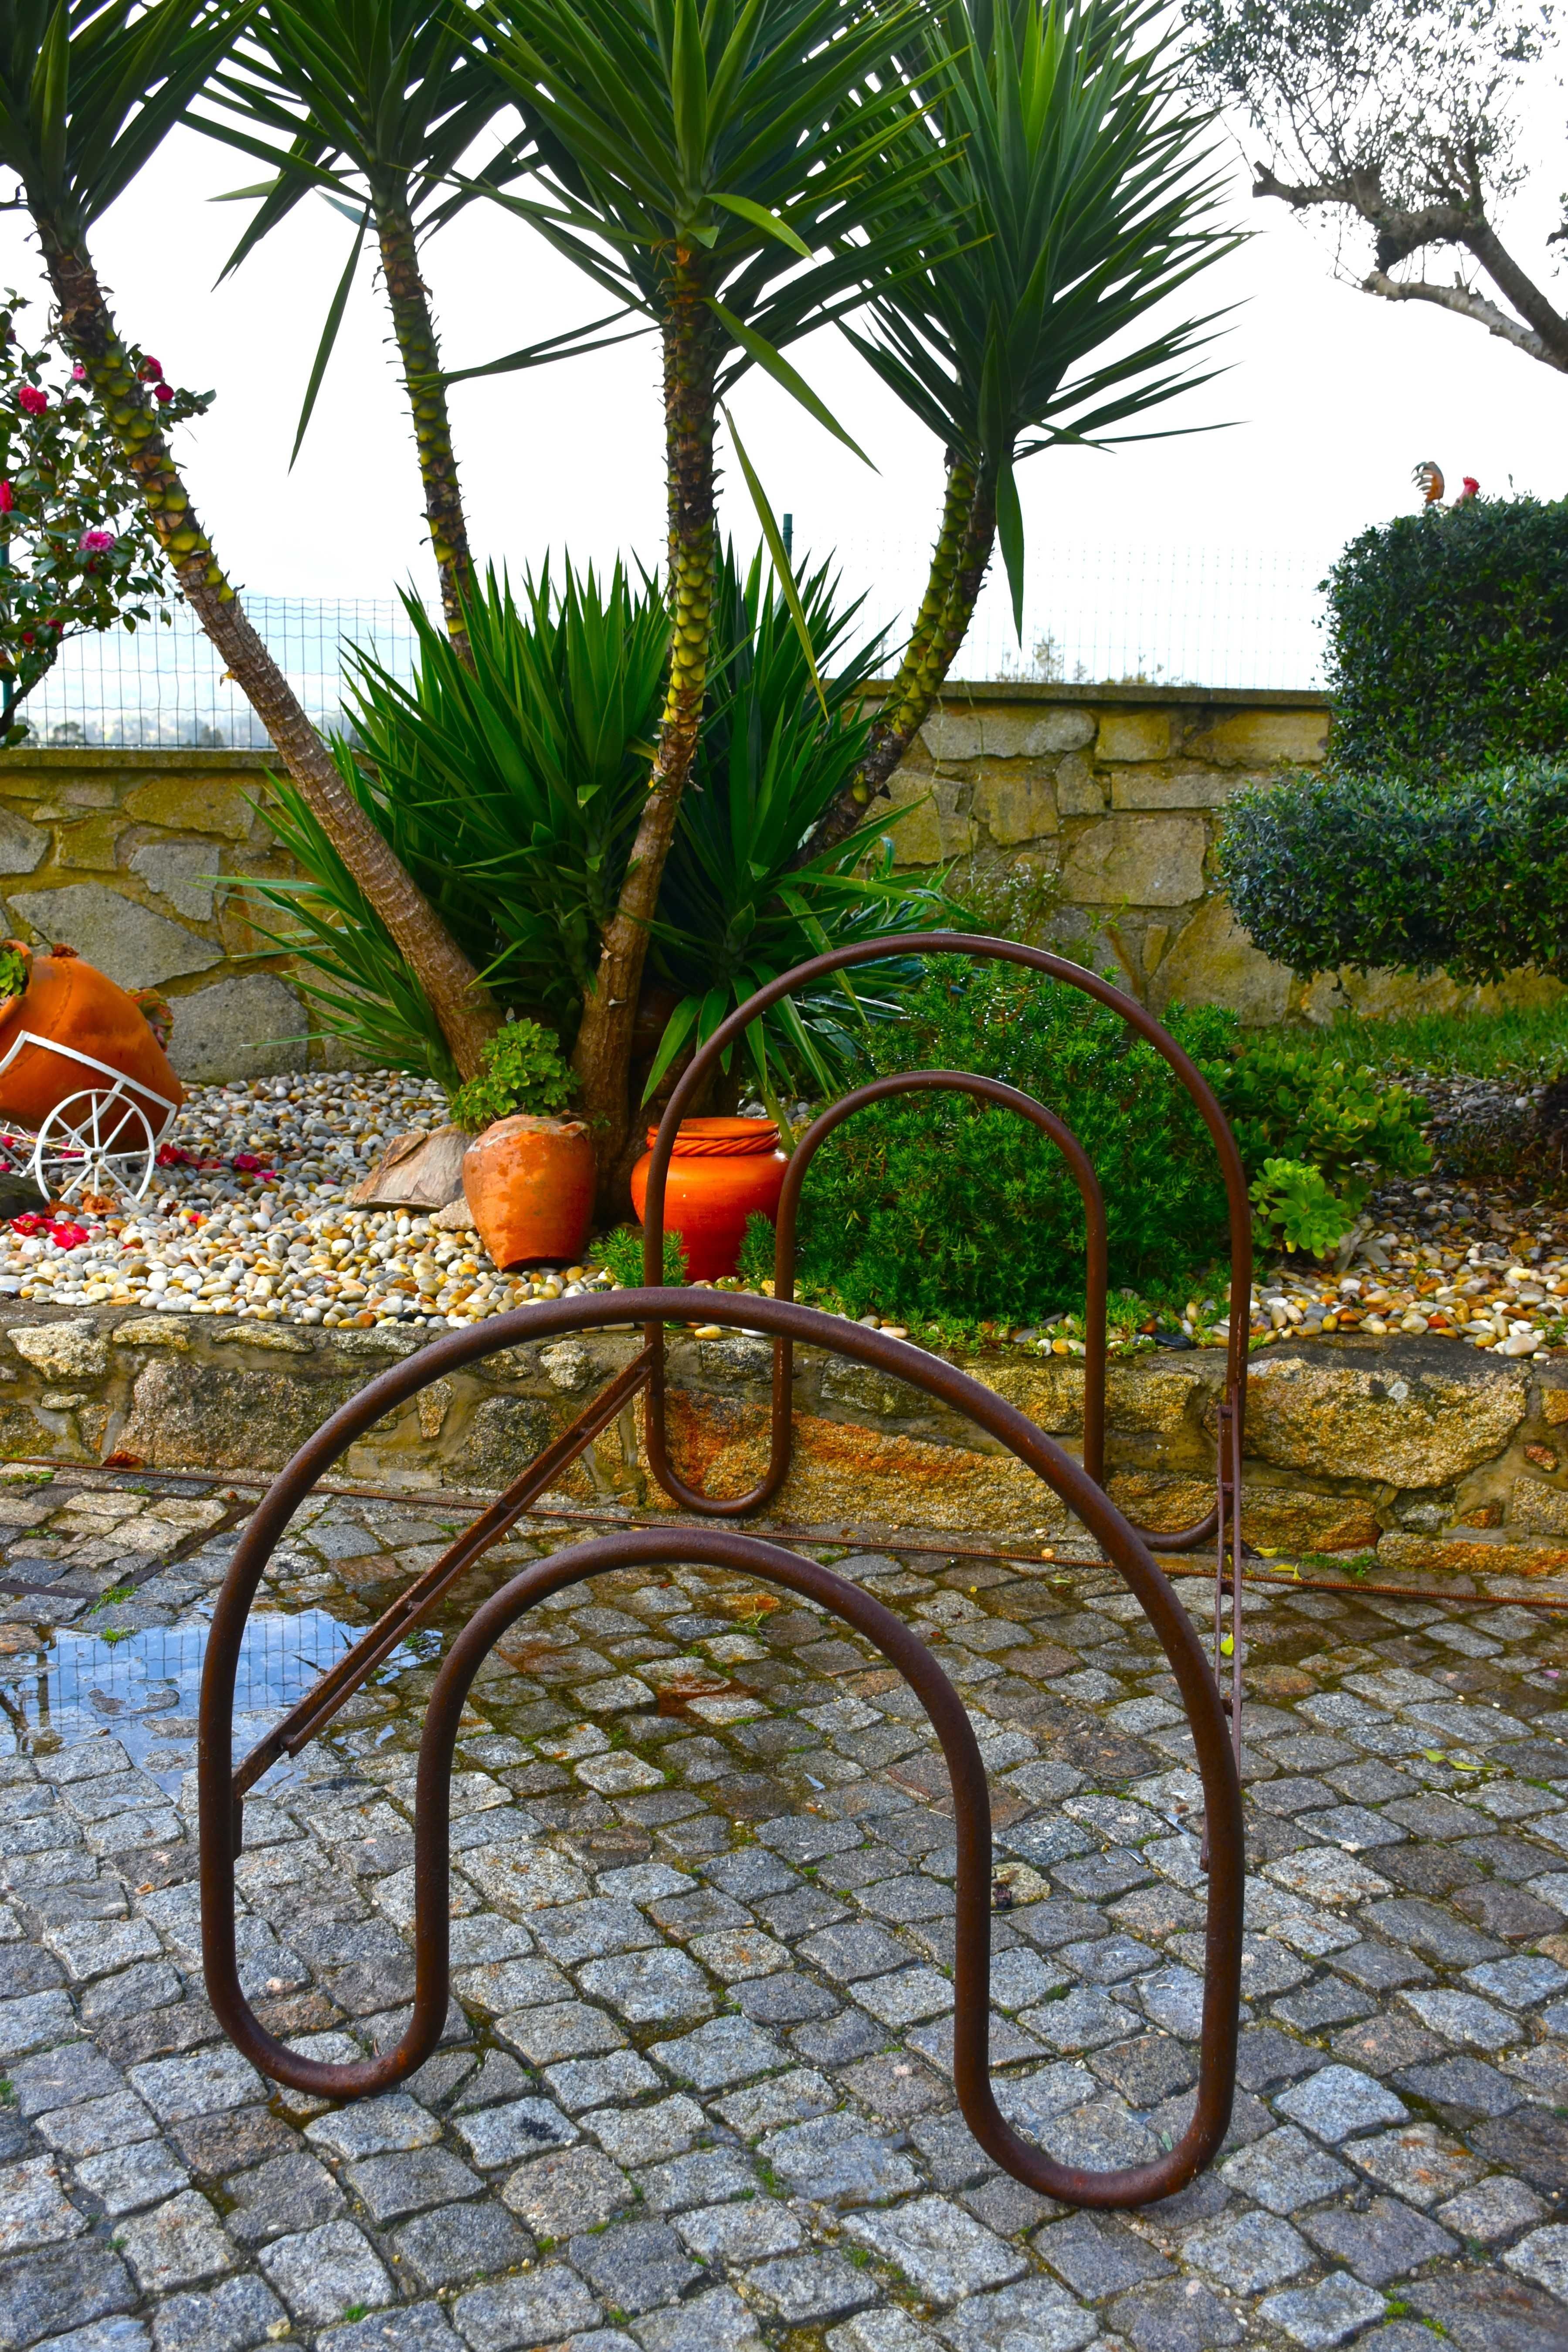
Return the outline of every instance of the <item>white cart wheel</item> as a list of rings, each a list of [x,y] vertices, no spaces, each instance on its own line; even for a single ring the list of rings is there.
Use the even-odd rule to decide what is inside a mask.
[[[135,1100],[109,1089],[87,1089],[67,1097],[49,1113],[40,1127],[31,1165],[51,1202],[82,1202],[88,1195],[115,1192],[137,1201],[146,1192],[155,1162],[155,1143],[150,1122]]]
[[[37,1140],[29,1134],[0,1122],[0,1174],[24,1174],[31,1168]]]

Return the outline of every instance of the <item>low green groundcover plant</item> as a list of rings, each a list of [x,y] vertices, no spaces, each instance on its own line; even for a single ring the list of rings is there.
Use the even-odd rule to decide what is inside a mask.
[[[487,1043],[479,1073],[451,1094],[450,1110],[453,1122],[475,1135],[497,1121],[520,1113],[549,1117],[564,1110],[575,1088],[575,1079],[562,1058],[557,1036],[539,1024],[528,1019],[511,1019]]]
[[[1025,1121],[956,1094],[895,1098],[862,1108],[822,1147],[805,1182],[798,1237],[801,1295],[826,1297],[852,1315],[874,1312],[914,1324],[1032,1319],[1082,1304],[1086,1243],[1081,1199],[1060,1154]],[[944,960],[931,966],[901,1025],[871,1035],[867,1057],[875,1072],[940,1066],[993,1074],[1055,1108],[1085,1146],[1105,1192],[1111,1287],[1162,1300],[1226,1251],[1226,1197],[1213,1145],[1197,1112],[1160,1056],[1109,1007],[1009,969]],[[1264,1237],[1321,1250],[1349,1228],[1373,1168],[1412,1173],[1430,1163],[1410,1097],[1317,1051],[1245,1036],[1231,1015],[1213,1008],[1173,1009],[1165,1019],[1234,1118],[1250,1178],[1288,1161],[1300,1172],[1263,1188],[1255,1202]]]

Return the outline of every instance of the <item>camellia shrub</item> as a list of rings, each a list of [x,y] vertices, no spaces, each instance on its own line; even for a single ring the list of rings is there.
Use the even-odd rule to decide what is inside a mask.
[[[1220,852],[1220,876],[1237,919],[1263,951],[1307,976],[1348,966],[1429,971],[1440,968],[1463,980],[1488,983],[1521,966],[1568,976],[1568,765],[1542,760],[1507,765],[1435,784],[1334,771],[1243,791],[1229,804]]]
[[[1329,574],[1330,684],[1335,709],[1331,757],[1339,771],[1430,782],[1510,761],[1560,754],[1568,738],[1568,499],[1547,503],[1528,497],[1505,499],[1473,498],[1449,509],[1436,507],[1369,529],[1351,541]]]

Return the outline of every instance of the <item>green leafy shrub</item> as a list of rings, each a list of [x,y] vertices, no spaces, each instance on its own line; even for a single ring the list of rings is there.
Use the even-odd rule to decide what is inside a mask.
[[[1354,1223],[1355,1207],[1336,1196],[1319,1168],[1310,1163],[1283,1158],[1269,1158],[1249,1190],[1256,1212],[1255,1234],[1261,1245],[1281,1241],[1286,1249],[1321,1255],[1335,1247]]]
[[[22,943],[7,941],[0,945],[0,1003],[22,994],[29,982],[31,953]]]
[[[1057,1150],[1023,1120],[957,1095],[911,1097],[874,1104],[854,1115],[820,1150],[805,1179],[799,1230],[802,1293],[828,1288],[849,1313],[897,1314],[901,1321],[1032,1318],[1082,1301],[1085,1255],[1083,1209],[1077,1188]],[[1106,1195],[1112,1285],[1163,1282],[1214,1257],[1226,1237],[1225,1192],[1208,1132],[1159,1056],[1112,1012],[1077,992],[1011,968],[943,959],[931,964],[899,1027],[876,1033],[868,1057],[877,1072],[939,1066],[1000,1076],[1058,1111],[1089,1152]],[[1211,1078],[1222,1083],[1235,1045],[1236,1023],[1223,1012],[1173,1013],[1168,1025]]]
[[[851,1315],[877,1311],[915,1325],[1028,1320],[1081,1304],[1086,1264],[1082,1202],[1058,1152],[1023,1120],[954,1095],[907,1097],[866,1107],[837,1131],[814,1160],[804,1186],[798,1244],[802,1296],[826,1292]],[[1169,1297],[1227,1248],[1226,1198],[1210,1137],[1163,1060],[1109,1007],[1015,968],[933,961],[899,1028],[877,1032],[868,1057],[877,1072],[937,1066],[996,1076],[1056,1110],[1086,1147],[1105,1193],[1111,1288]],[[1212,1008],[1175,1009],[1166,1024],[1209,1079],[1234,1125],[1249,1176],[1276,1175],[1256,1201],[1262,1232],[1282,1234],[1291,1246],[1322,1250],[1348,1230],[1374,1171],[1416,1172],[1430,1164],[1415,1097],[1313,1045],[1240,1033],[1233,1016]],[[754,1281],[773,1274],[773,1229],[754,1219],[742,1268]]]
[[[1310,1045],[1267,1034],[1247,1040],[1218,1089],[1248,1170],[1306,1164],[1320,1174],[1330,1195],[1337,1191],[1347,1212],[1341,1232],[1348,1229],[1371,1188],[1363,1163],[1383,1173],[1406,1176],[1425,1172],[1432,1164],[1432,1151],[1419,1124],[1426,1106],[1401,1086],[1384,1084],[1369,1066],[1354,1066]]]
[[[1534,760],[1430,786],[1336,771],[1244,790],[1228,805],[1220,854],[1221,878],[1237,919],[1263,951],[1306,975],[1349,966],[1427,971],[1440,967],[1465,980],[1487,982],[1524,965],[1560,975],[1568,971],[1568,767]]]
[[[626,1225],[603,1235],[594,1247],[594,1258],[625,1287],[640,1287],[644,1279],[644,1235],[640,1227]],[[683,1286],[688,1280],[688,1257],[679,1234],[667,1230],[663,1237],[663,1280],[668,1286]]]
[[[454,1123],[476,1134],[497,1121],[519,1113],[552,1117],[567,1106],[577,1083],[561,1057],[558,1038],[533,1021],[515,1019],[508,1022],[484,1047],[479,1074],[451,1093],[450,1110]]]
[[[1473,499],[1450,509],[1432,509],[1366,530],[1348,545],[1329,575],[1330,687],[1335,701],[1332,758],[1342,772],[1396,774],[1424,782],[1531,755],[1557,755],[1568,735],[1568,499],[1547,503],[1529,499]]]

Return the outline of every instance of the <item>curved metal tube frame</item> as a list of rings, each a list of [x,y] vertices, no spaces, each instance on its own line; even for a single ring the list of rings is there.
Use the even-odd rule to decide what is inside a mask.
[[[198,1753],[203,1949],[208,1995],[228,2037],[264,2074],[310,2094],[355,2099],[408,2077],[437,2046],[448,2003],[448,1781],[458,1720],[472,1677],[503,1632],[545,1594],[608,1568],[696,1559],[763,1577],[832,1609],[882,1650],[921,1696],[942,1746],[952,1779],[959,1852],[953,2073],[962,2111],[983,2147],[1016,2178],[1068,2203],[1103,2208],[1135,2206],[1175,2192],[1215,2155],[1227,2126],[1234,2092],[1240,1980],[1244,1860],[1239,1782],[1218,1688],[1187,1614],[1142,1539],[1085,1470],[1015,1408],[943,1360],[879,1333],[788,1302],[663,1287],[539,1303],[446,1338],[384,1373],[337,1412],[293,1457],[253,1517],[217,1597],[204,1669]],[[999,2112],[988,2075],[991,1818],[984,1770],[963,1703],[917,1635],[871,1596],[810,1560],[729,1529],[637,1529],[565,1549],[528,1568],[479,1609],[447,1654],[429,1704],[419,1760],[416,1810],[416,1995],[411,2021],[395,2049],[359,2064],[327,2063],[295,2053],[260,2024],[240,1986],[235,1933],[235,1866],[242,1841],[243,1790],[258,1775],[232,1761],[235,1680],[250,1606],[272,1550],[319,1477],[369,1426],[433,1381],[502,1347],[623,1324],[628,1316],[657,1325],[666,1319],[767,1329],[776,1340],[824,1346],[902,1381],[967,1415],[1055,1489],[1098,1540],[1149,1616],[1173,1672],[1190,1720],[1205,1795],[1209,1876],[1201,2068],[1194,2117],[1180,2141],[1158,2163],[1101,2173],[1059,2165],[1016,2134]],[[294,1750],[319,1731],[330,1713],[314,1692],[301,1706]],[[374,1663],[378,1628],[361,1645]],[[504,1514],[495,1506],[486,1518],[498,1532]]]
[[[860,941],[796,966],[759,991],[724,1021],[695,1055],[671,1094],[655,1140],[644,1204],[644,1282],[660,1288],[668,1171],[680,1124],[718,1060],[759,1016],[794,992],[843,970],[894,956],[948,954],[1015,964],[1078,989],[1113,1012],[1160,1054],[1192,1099],[1214,1141],[1226,1193],[1231,1268],[1225,1404],[1234,1443],[1220,1444],[1215,1503],[1203,1519],[1178,1532],[1157,1534],[1162,1550],[1193,1549],[1217,1536],[1221,1580],[1226,1536],[1238,1523],[1238,1492],[1230,1476],[1232,1458],[1239,1459],[1246,1396],[1251,1279],[1251,1213],[1240,1153],[1220,1105],[1197,1066],[1157,1020],[1111,982],[1047,950],[996,938],[936,932]],[[811,1156],[831,1130],[866,1103],[924,1087],[966,1092],[1016,1111],[1048,1135],[1065,1153],[1085,1200],[1090,1249],[1086,1298],[1085,1462],[1097,1482],[1102,1477],[1106,1343],[1103,1268],[1097,1301],[1094,1289],[1097,1184],[1081,1146],[1052,1112],[1016,1090],[965,1073],[930,1071],[857,1088],[817,1119],[795,1146],[781,1202],[775,1264],[775,1295],[793,1297],[795,1224],[800,1189]],[[791,1453],[791,1359],[786,1343],[774,1345],[772,1441],[768,1471],[753,1491],[739,1498],[712,1498],[685,1484],[669,1463],[665,1426],[665,1372],[662,1328],[650,1322],[647,1336],[654,1358],[648,1386],[647,1447],[652,1475],[679,1506],[711,1517],[737,1517],[760,1508],[776,1494],[787,1473]],[[1103,1206],[1098,1232],[1103,1251]]]
[[[1089,1159],[1079,1140],[1057,1115],[1026,1094],[993,1078],[958,1071],[931,1070],[893,1075],[865,1085],[831,1106],[802,1134],[787,1164],[776,1222],[774,1297],[794,1300],[798,1208],[805,1176],[818,1148],[850,1115],[870,1102],[925,1091],[956,1091],[1016,1112],[1058,1144],[1083,1199],[1087,1228],[1084,1465],[1097,1484],[1103,1484],[1107,1270],[1107,1230],[1102,1192]],[[769,1467],[758,1485],[740,1497],[714,1498],[686,1485],[668,1460],[663,1346],[654,1345],[647,1391],[647,1445],[650,1466],[660,1486],[681,1507],[716,1517],[740,1517],[762,1508],[776,1495],[789,1471],[793,1449],[792,1414],[793,1344],[784,1338],[774,1341]]]

